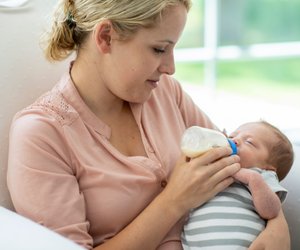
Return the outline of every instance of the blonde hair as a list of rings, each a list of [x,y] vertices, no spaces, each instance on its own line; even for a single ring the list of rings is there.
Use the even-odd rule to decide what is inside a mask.
[[[77,51],[88,35],[94,28],[97,24],[103,20],[110,20],[113,27],[120,36],[126,38],[135,33],[141,27],[145,28],[154,26],[157,22],[166,8],[176,5],[183,4],[188,11],[191,6],[191,0],[104,0],[60,0],[54,12],[54,18],[51,30],[42,37],[42,41],[44,45],[44,52],[47,59],[51,61],[55,61],[62,60],[69,56],[73,51]]]
[[[284,179],[290,170],[293,164],[294,160],[294,155],[293,148],[292,144],[286,135],[276,127],[269,123],[261,119],[260,123],[269,128],[272,130],[277,139],[276,143],[272,145],[270,143],[269,146],[269,157],[267,161],[268,164],[270,164],[276,168],[276,172],[278,177],[280,181]]]

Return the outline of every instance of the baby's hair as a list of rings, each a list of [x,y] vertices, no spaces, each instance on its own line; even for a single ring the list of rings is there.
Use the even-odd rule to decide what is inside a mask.
[[[267,161],[267,163],[271,164],[271,165],[276,167],[276,172],[278,177],[280,181],[284,179],[290,170],[293,164],[294,160],[294,155],[293,148],[292,144],[286,135],[276,127],[269,123],[261,119],[260,123],[261,123],[272,130],[276,136],[278,140],[276,141],[275,145],[268,145],[269,147],[269,157]]]
[[[44,48],[45,57],[50,61],[57,61],[62,60],[69,56],[74,51],[78,51],[81,46],[88,36],[98,23],[104,20],[110,20],[115,31],[119,34],[121,38],[128,38],[135,33],[138,29],[142,27],[146,28],[154,26],[159,20],[164,11],[168,8],[182,3],[188,11],[191,6],[191,0],[117,0],[60,0],[55,10],[53,23],[50,32],[46,33],[42,36],[42,44]]]

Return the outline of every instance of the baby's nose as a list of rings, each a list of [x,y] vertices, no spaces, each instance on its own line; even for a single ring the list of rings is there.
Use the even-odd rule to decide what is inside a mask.
[[[232,138],[232,141],[236,144],[234,145],[239,146],[239,142],[237,138]]]

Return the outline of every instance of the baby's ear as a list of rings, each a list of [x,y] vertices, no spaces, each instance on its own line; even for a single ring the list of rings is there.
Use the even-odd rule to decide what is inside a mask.
[[[266,164],[265,169],[268,170],[272,171],[277,172],[277,168],[270,164]]]

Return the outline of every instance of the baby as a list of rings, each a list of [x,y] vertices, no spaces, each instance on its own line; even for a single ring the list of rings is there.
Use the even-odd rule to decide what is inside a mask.
[[[292,145],[286,136],[278,129],[272,125],[264,121],[244,123],[228,137],[237,145],[237,153],[240,158],[241,170],[233,176],[236,180],[236,182],[203,205],[191,211],[189,218],[184,227],[182,239],[184,249],[218,249],[223,250],[244,249],[248,249],[252,242],[259,234],[265,228],[266,220],[271,219],[277,216],[281,207],[281,203],[285,200],[287,192],[279,183],[288,173],[293,163],[294,155]]]

